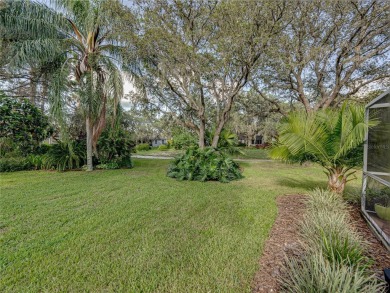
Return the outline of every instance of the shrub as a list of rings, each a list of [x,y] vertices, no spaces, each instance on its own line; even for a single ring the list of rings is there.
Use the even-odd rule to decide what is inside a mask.
[[[158,148],[158,150],[163,151],[165,151],[169,149],[170,148],[166,145],[160,145]]]
[[[178,134],[173,137],[172,144],[173,147],[178,150],[182,149],[186,149],[190,147],[194,147],[194,146],[198,145],[198,141],[196,137],[190,133],[188,132],[183,132],[179,134]]]
[[[105,165],[109,167],[103,169],[114,169],[126,167],[127,169],[132,167],[131,155],[132,149],[134,145],[131,139],[129,134],[124,129],[117,129],[104,131],[99,139],[97,147],[98,147],[99,159],[101,165]]]
[[[43,163],[44,157],[41,155],[30,155],[26,157],[26,159],[30,164],[33,168],[34,170],[38,170],[42,168],[43,167]]]
[[[73,142],[68,142],[70,143],[61,142],[54,144],[44,156],[43,159],[43,166],[47,169],[51,169],[53,168],[59,171],[63,171],[67,169],[71,169],[78,168],[84,163],[85,159],[85,145],[81,142]]]
[[[170,177],[182,180],[208,181],[213,180],[223,182],[228,182],[233,180],[243,178],[238,164],[231,159],[227,157],[221,152],[211,148],[200,149],[192,147],[188,149],[183,155],[175,159],[173,163],[169,167],[167,175]]]
[[[138,151],[146,151],[150,149],[150,145],[147,143],[141,143],[143,144],[139,144],[134,148]]]
[[[49,136],[53,131],[52,127],[50,126],[48,117],[38,108],[29,101],[27,99],[21,100],[0,95],[0,137],[6,137],[12,140],[14,147],[16,148],[25,155],[27,154],[34,153],[35,149],[39,146],[39,143]]]
[[[26,158],[22,157],[14,157],[10,158],[0,158],[0,172],[10,172],[26,170],[31,170],[32,167],[30,163]]]
[[[288,275],[282,282],[282,292],[292,292],[290,293],[301,292],[313,293],[322,292],[355,293],[383,292],[384,288],[377,280],[376,275],[370,275],[361,270],[357,270],[353,268],[330,261],[320,252],[310,254],[299,260],[294,259],[287,261]]]

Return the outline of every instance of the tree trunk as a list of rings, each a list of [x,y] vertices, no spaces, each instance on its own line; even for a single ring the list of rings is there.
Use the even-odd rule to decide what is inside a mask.
[[[87,171],[93,171],[93,163],[92,159],[93,155],[93,125],[90,120],[90,117],[87,117],[86,120],[86,125],[87,143]]]
[[[31,70],[30,73],[30,101],[34,106],[35,104],[35,99],[37,91],[37,86],[35,78],[35,74],[33,70]]]
[[[222,132],[224,126],[227,119],[226,120],[224,116],[223,120],[220,121],[219,124],[216,129],[213,138],[211,147],[212,146],[213,148],[217,148],[221,132]]]
[[[41,109],[41,110],[44,114],[45,106],[45,101],[48,100],[48,85],[47,76],[46,73],[43,77],[42,84],[42,95],[40,103]]]
[[[199,147],[200,149],[204,149],[205,145],[205,123],[204,119],[201,119],[200,123],[199,132]]]
[[[342,168],[330,168],[329,167],[327,177],[328,175],[328,186],[329,190],[338,194],[343,194],[347,180],[347,176]]]

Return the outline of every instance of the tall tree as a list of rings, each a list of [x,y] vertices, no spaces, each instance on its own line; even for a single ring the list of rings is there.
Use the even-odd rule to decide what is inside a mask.
[[[307,112],[323,109],[339,104],[344,100],[349,98],[367,85],[384,81],[390,77],[390,67],[388,67],[390,42],[390,2],[385,0],[356,0],[348,1],[326,0],[315,0],[313,1],[295,1],[289,10],[290,19],[287,26],[275,43],[274,50],[269,52],[269,62],[267,70],[260,68],[256,79],[258,84],[265,83],[281,97],[287,97],[300,102]]]
[[[272,97],[265,95],[260,95],[253,89],[248,92],[241,93],[234,106],[231,120],[228,124],[230,127],[238,135],[244,136],[247,146],[251,144],[256,135],[262,135],[266,142],[269,142],[276,137],[276,125],[285,114],[286,116],[287,106],[279,103]]]
[[[86,123],[87,145],[87,160],[88,170],[93,170],[92,157],[97,141],[105,126],[107,107],[111,105],[115,109],[123,93],[123,83],[120,69],[122,53],[127,50],[123,43],[119,42],[115,27],[119,20],[113,12],[113,8],[122,9],[118,1],[110,0],[89,1],[73,0],[56,0],[51,3],[56,7],[56,11],[42,4],[28,1],[6,1],[5,8],[0,12],[3,37],[10,44],[13,57],[9,66],[17,67],[34,62],[61,60],[61,65],[52,76],[50,86],[49,97],[52,113],[64,123],[64,114],[68,110],[66,106],[69,100],[76,98],[78,106],[82,109]],[[13,33],[25,36],[14,39]]]
[[[229,118],[232,107],[241,90],[247,83],[253,68],[260,60],[271,39],[277,35],[281,28],[281,22],[285,9],[284,2],[264,1],[154,1],[139,0],[135,3],[142,21],[140,29],[139,50],[144,53],[146,86],[151,101],[164,106],[162,110],[170,112],[176,121],[198,133],[200,149],[205,146],[206,128],[215,129],[211,145],[216,148],[221,132]]]

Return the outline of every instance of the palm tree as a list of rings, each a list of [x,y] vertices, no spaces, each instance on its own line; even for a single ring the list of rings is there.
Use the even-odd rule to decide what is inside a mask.
[[[120,99],[123,95],[123,81],[120,66],[123,62],[122,54],[125,50],[125,46],[117,40],[114,26],[117,19],[108,8],[112,5],[118,5],[118,1],[110,0],[93,1],[89,0],[53,0],[54,10],[41,3],[26,1],[7,1],[0,14],[1,26],[13,36],[8,35],[8,43],[12,44],[14,57],[9,63],[15,67],[36,62],[59,60],[61,64],[50,80],[49,99],[53,115],[59,120],[62,125],[66,124],[67,103],[76,97],[78,106],[82,109],[86,123],[87,145],[87,162],[88,170],[93,170],[92,158],[94,151],[96,154],[96,144],[105,126],[107,106],[112,106],[115,111]],[[135,71],[130,71],[130,75],[135,75]]]
[[[291,162],[298,162],[311,161],[319,164],[324,168],[328,178],[328,188],[332,191],[341,194],[343,193],[346,183],[352,179],[350,178],[356,171],[352,169],[362,163],[362,144],[369,125],[374,122],[366,123],[364,119],[364,107],[356,105],[349,105],[345,103],[340,109],[325,110],[315,113],[295,112],[288,115],[285,120],[279,128],[279,135],[277,144],[271,151],[271,158],[280,159]]]

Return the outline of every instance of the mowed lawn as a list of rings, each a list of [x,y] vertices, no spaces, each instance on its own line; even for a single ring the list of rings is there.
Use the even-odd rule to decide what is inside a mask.
[[[326,187],[326,179],[320,168],[267,162],[240,163],[244,169],[245,179],[227,184],[215,182],[180,182],[165,176],[168,162],[163,160],[135,160],[135,169],[86,172],[59,172],[36,171],[1,174],[0,218],[0,292],[7,292],[230,292],[250,292],[251,281],[257,269],[263,246],[277,214],[275,197],[282,194],[303,193],[317,186]],[[359,179],[350,185],[357,187],[360,183]]]

